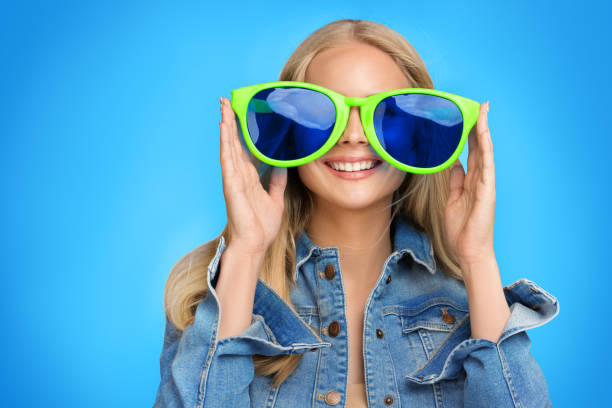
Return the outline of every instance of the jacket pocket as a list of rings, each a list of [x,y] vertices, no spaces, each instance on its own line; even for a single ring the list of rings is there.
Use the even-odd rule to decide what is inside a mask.
[[[396,308],[401,324],[401,342],[404,347],[411,351],[412,360],[407,368],[416,369],[426,363],[446,341],[459,325],[463,323],[469,314],[469,306],[462,306],[450,299],[437,297],[428,300],[413,307],[400,306]]]

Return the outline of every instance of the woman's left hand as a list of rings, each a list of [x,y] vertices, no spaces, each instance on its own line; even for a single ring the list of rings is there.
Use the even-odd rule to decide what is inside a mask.
[[[459,159],[451,170],[450,185],[450,192],[445,208],[445,238],[457,256],[461,265],[471,265],[494,256],[493,242],[494,222],[494,211],[496,195],[493,153],[491,137],[488,126],[488,117],[489,101],[481,104],[477,122],[472,128],[468,136],[468,171],[466,175]]]

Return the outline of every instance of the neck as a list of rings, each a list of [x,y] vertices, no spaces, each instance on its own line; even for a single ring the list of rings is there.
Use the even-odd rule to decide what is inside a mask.
[[[391,212],[389,199],[388,203],[355,210],[317,203],[306,231],[308,236],[313,244],[322,247],[338,246],[343,278],[354,279],[377,279],[385,261],[392,251],[392,245],[390,233]]]

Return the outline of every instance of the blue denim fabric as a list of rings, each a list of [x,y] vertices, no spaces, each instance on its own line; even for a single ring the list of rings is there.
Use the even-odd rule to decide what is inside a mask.
[[[471,338],[468,300],[464,284],[442,272],[436,264],[428,236],[400,217],[393,220],[393,249],[366,304],[363,344],[364,367],[368,404],[372,407],[534,407],[543,408],[552,406],[543,372],[529,350],[531,341],[525,330],[546,324],[559,313],[559,303],[555,297],[528,279],[520,279],[503,289],[512,313],[498,342]],[[243,333],[217,341],[220,304],[215,289],[220,257],[226,247],[224,239],[220,240],[216,254],[209,265],[207,278],[208,294],[197,308],[194,321],[181,333],[167,319],[160,362],[161,378],[154,407],[328,407],[324,396],[333,389],[341,395],[339,406],[344,408],[348,374],[348,340],[342,275],[337,247],[317,247],[303,232],[297,239],[296,284],[290,294],[295,310],[261,279],[257,283],[251,325]],[[303,358],[294,372],[277,388],[270,388],[271,377],[254,375],[252,354],[271,356],[282,354],[304,354]],[[337,337],[329,336],[327,328],[333,320],[341,324]],[[336,275],[329,281],[324,273],[327,264],[335,267]],[[382,337],[377,336],[377,329],[382,330]]]

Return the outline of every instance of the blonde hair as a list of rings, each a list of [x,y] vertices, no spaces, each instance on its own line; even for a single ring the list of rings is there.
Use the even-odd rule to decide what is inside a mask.
[[[279,81],[304,81],[306,70],[314,56],[322,50],[350,42],[363,42],[377,47],[392,57],[413,87],[433,89],[433,83],[421,58],[406,39],[385,25],[370,21],[351,19],[341,19],[330,23],[313,32],[295,49],[280,73]],[[461,272],[456,258],[443,239],[443,224],[444,208],[448,196],[450,167],[444,171],[428,175],[408,174],[401,186],[394,193],[392,203],[393,215],[397,212],[411,220],[414,225],[427,232],[434,248],[435,260],[440,269],[454,278],[462,280]],[[313,205],[313,196],[301,181],[295,167],[289,167],[284,198],[285,208],[279,234],[266,253],[260,278],[266,282],[293,307],[289,294],[294,284],[293,278],[296,265],[296,237],[309,223]],[[227,224],[220,235],[194,249],[180,259],[171,269],[165,288],[164,305],[167,318],[181,331],[194,321],[195,310],[207,293],[206,277],[208,265],[215,254],[220,238],[224,236],[227,244],[231,241],[231,232]],[[263,376],[274,375],[271,387],[277,387],[295,370],[304,355],[291,355],[265,356],[253,355],[255,373]],[[259,171],[262,184],[267,191],[271,167],[252,156],[251,160]]]

